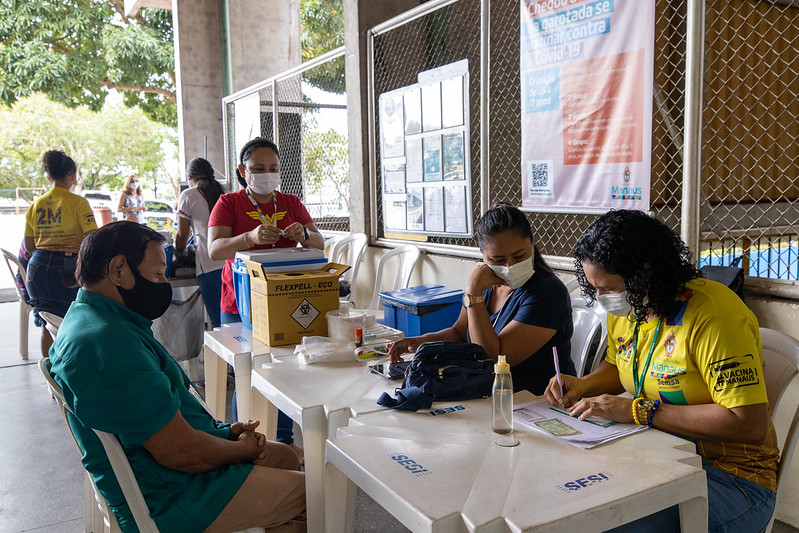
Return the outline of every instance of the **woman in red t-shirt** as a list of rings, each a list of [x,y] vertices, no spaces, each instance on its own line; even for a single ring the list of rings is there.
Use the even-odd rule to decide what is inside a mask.
[[[271,141],[261,138],[254,138],[242,148],[237,173],[238,179],[244,189],[221,196],[211,212],[208,226],[208,248],[210,259],[226,261],[222,274],[221,320],[222,324],[240,321],[236,304],[232,276],[232,263],[236,252],[254,249],[287,248],[294,247],[299,243],[302,247],[324,249],[324,239],[317,229],[308,211],[296,195],[280,193],[277,189],[280,185],[279,160],[278,149]]]
[[[220,320],[222,324],[240,322],[232,279],[232,262],[236,252],[254,249],[289,248],[299,245],[309,248],[324,249],[324,239],[317,229],[308,211],[296,195],[280,193],[277,189],[281,183],[279,169],[279,153],[275,144],[263,138],[255,138],[247,143],[241,150],[237,176],[244,189],[220,196],[210,215],[208,226],[208,250],[211,260],[226,260],[222,273],[222,287]],[[293,444],[293,421],[284,413],[278,412],[277,440],[293,447],[302,460],[302,451]],[[233,418],[237,419],[235,395],[233,402]]]

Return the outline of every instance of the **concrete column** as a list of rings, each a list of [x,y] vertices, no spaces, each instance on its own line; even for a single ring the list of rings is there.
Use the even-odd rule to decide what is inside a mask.
[[[420,4],[420,0],[344,0],[345,58],[347,98],[350,192],[351,199],[363,199],[363,209],[356,208],[354,203],[351,210],[350,231],[371,233],[371,211],[369,207],[370,189],[368,138],[368,91],[369,81],[367,75],[367,49],[366,30]]]
[[[222,131],[222,109],[223,85],[218,0],[172,0],[176,61],[176,73],[180,167],[182,175],[187,161],[194,157],[203,157],[206,136],[208,149],[207,158],[219,172],[224,173],[225,167]],[[299,16],[299,0],[230,0],[229,7],[230,66],[234,92],[259,82],[301,63]]]
[[[220,47],[218,9],[217,0],[172,0],[172,7],[176,62],[175,67],[177,92],[179,151],[181,177],[185,178],[185,165],[191,158],[204,156],[205,137],[207,137],[207,158],[217,170],[224,173],[224,156],[222,132],[222,75]]]
[[[229,7],[231,54],[234,92],[238,91],[301,64],[299,8],[299,0],[230,0]]]

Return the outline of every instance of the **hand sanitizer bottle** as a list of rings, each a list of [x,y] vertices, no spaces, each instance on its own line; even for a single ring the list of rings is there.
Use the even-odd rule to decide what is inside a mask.
[[[510,434],[513,430],[513,389],[509,363],[506,362],[506,355],[499,355],[497,363],[495,365],[495,377],[492,391],[493,413],[493,432],[501,435]]]

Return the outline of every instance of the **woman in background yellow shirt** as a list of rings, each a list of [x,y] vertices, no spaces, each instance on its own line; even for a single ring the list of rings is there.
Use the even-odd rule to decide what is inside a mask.
[[[73,160],[62,151],[50,150],[43,155],[42,167],[53,187],[33,202],[27,211],[24,237],[26,249],[33,253],[28,266],[26,285],[33,304],[36,325],[41,327],[44,323],[37,313],[44,311],[63,317],[77,294],[78,285],[75,279],[75,270],[78,250],[85,235],[97,228],[93,212],[86,199],[69,191],[76,183],[77,169]],[[46,357],[53,340],[43,326],[41,341],[42,355]]]

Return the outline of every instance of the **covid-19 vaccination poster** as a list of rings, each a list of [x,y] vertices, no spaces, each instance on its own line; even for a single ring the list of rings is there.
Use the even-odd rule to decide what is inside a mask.
[[[655,0],[520,0],[521,10],[520,36],[522,140],[522,207],[535,211],[596,213],[616,208],[649,210],[650,205],[654,32]]]

